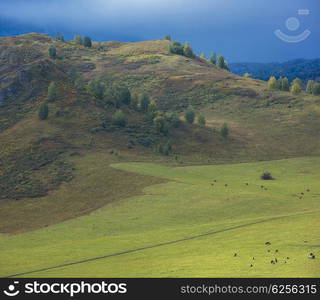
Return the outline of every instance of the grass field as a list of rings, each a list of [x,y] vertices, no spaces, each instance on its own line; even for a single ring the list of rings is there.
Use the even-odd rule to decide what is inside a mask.
[[[48,268],[48,270],[25,274],[19,276],[40,277],[185,277],[191,276],[198,277],[284,277],[320,277],[320,220],[319,213],[320,185],[320,158],[314,157],[265,162],[227,165],[180,167],[173,167],[144,163],[123,163],[111,165],[116,169],[128,172],[132,176],[140,175],[158,177],[169,181],[146,187],[143,195],[126,198],[112,202],[88,215],[83,216],[31,232],[14,235],[0,235],[0,276],[7,276]],[[262,181],[259,177],[263,171],[270,171],[276,180]],[[89,261],[51,269],[49,268],[84,260]],[[310,252],[316,254],[316,259],[307,259]],[[277,257],[277,264],[269,263]],[[270,247],[264,244],[271,241]],[[112,254],[116,255],[98,259]]]

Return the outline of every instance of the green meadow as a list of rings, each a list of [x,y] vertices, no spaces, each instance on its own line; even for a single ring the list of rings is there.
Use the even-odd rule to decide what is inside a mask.
[[[309,157],[274,161],[223,165],[212,165],[176,167],[147,163],[118,163],[111,166],[132,176],[142,175],[167,179],[161,183],[145,187],[140,195],[114,201],[86,215],[30,232],[13,235],[0,235],[0,276],[43,277],[284,277],[320,277],[320,157]],[[275,179],[267,181],[261,180],[260,175],[265,171],[269,171]],[[308,259],[309,253],[314,253],[317,259]],[[276,259],[277,263],[271,264]]]

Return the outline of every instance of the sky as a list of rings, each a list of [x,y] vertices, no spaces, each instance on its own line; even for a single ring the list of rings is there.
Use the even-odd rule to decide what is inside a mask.
[[[190,43],[197,54],[204,52],[209,56],[211,51],[224,55],[228,62],[281,62],[298,58],[320,58],[320,0],[0,0],[0,36],[9,36],[32,32],[38,32],[54,35],[58,32],[63,33],[67,39],[72,39],[75,34],[87,35],[96,41],[106,41],[115,40],[125,42],[160,39],[166,34],[170,34],[174,40]]]

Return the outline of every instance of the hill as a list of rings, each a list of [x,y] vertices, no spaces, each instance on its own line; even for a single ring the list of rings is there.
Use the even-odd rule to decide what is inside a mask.
[[[309,80],[313,80],[320,81],[320,59],[296,59],[281,63],[234,63],[230,64],[230,68],[232,72],[241,76],[246,73],[251,74],[253,78],[267,81],[272,75],[278,78],[283,77],[287,77],[291,81],[296,78],[299,78],[305,82]]]
[[[13,263],[2,268],[5,275],[46,267],[48,262],[44,258],[35,263],[31,256],[37,257],[43,246],[47,257],[51,245],[62,241],[54,264],[59,264],[102,255],[136,247],[180,239],[185,229],[192,236],[212,229],[216,230],[280,216],[272,210],[265,214],[264,207],[277,205],[280,198],[274,194],[278,189],[286,200],[295,202],[292,208],[288,203],[281,203],[281,216],[290,216],[291,223],[282,223],[288,227],[301,224],[292,216],[300,211],[307,212],[313,209],[317,193],[302,203],[288,192],[282,171],[288,167],[292,178],[301,175],[295,168],[308,175],[303,189],[315,189],[312,167],[320,153],[320,97],[304,93],[293,95],[288,92],[270,91],[264,81],[238,76],[215,66],[198,57],[187,57],[169,52],[170,41],[162,40],[127,43],[113,42],[93,43],[91,47],[85,47],[73,41],[66,42],[44,35],[34,33],[20,36],[0,38],[0,231],[4,244],[0,253]],[[282,181],[275,184],[275,192],[266,197],[256,190],[245,193],[245,197],[263,198],[266,202],[256,212],[256,217],[245,211],[247,202],[241,198],[240,176],[247,171],[241,168],[244,162],[252,162],[246,166],[253,172],[248,179],[258,186],[262,166],[280,172]],[[240,168],[237,178],[229,178],[227,183],[238,186],[230,195],[223,195],[222,189],[214,197],[203,185],[194,174],[190,180],[172,170],[183,168],[182,172],[194,172],[208,184],[210,176],[235,168]],[[203,204],[193,224],[180,224],[190,219],[190,211],[181,212],[181,216],[171,215],[160,202],[149,201],[145,194],[150,191],[152,198],[159,193],[158,187],[172,193],[160,196],[163,201],[173,200],[170,212],[179,212],[186,198],[190,205],[198,192]],[[221,202],[221,211],[230,212],[227,219],[211,223],[204,211],[220,216],[211,206]],[[197,123],[189,124],[183,118],[190,106],[197,116],[205,116],[206,126]],[[29,262],[12,260],[11,253],[20,258],[21,245],[29,245]],[[64,240],[69,234],[78,239],[77,254],[67,255],[62,249],[70,249],[72,239]],[[44,121],[38,117],[39,108],[43,103],[49,106],[49,116]],[[182,191],[186,185],[174,184],[170,180],[186,182],[195,188],[189,196]],[[276,161],[259,166],[258,161],[268,161],[289,158],[278,170]],[[223,136],[220,131],[223,124],[228,124],[229,136]],[[88,227],[97,233],[96,240],[86,240],[91,234]],[[296,157],[310,157],[302,160],[290,167]],[[233,204],[241,212],[240,220],[235,217],[237,211],[232,209]],[[49,56],[49,49],[55,47],[56,56]],[[301,273],[308,276],[314,272],[312,268]],[[228,166],[204,166],[199,169],[195,165],[222,165]],[[52,84],[56,87],[48,94],[48,89]],[[294,268],[283,274],[294,274]],[[171,275],[164,270],[157,274]],[[187,274],[176,269],[175,274]],[[314,240],[313,231],[310,231],[310,239]],[[213,204],[208,200],[211,196],[215,199]],[[146,244],[138,237],[144,236]],[[299,244],[299,249],[309,249]],[[275,274],[266,270],[265,275]],[[107,225],[107,232],[101,229]]]

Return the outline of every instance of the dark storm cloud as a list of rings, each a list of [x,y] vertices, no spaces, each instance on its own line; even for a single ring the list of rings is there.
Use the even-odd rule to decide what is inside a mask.
[[[59,31],[64,33],[69,39],[76,33],[92,36],[94,40],[109,40],[132,41],[148,39],[157,39],[168,33],[172,34],[178,40],[191,42],[197,52],[203,51],[208,53],[212,50],[225,54],[229,61],[267,61],[282,60],[299,57],[315,57],[319,55],[320,46],[318,42],[320,35],[320,1],[315,0],[209,0],[65,0],[0,0],[0,35],[6,35],[23,33],[35,31],[53,34]],[[276,28],[286,30],[284,24],[286,19],[291,16],[297,16],[297,9],[310,9],[310,16],[301,17],[301,30],[308,27],[312,32],[311,37],[305,42],[294,45],[285,43],[277,39],[273,33]]]

